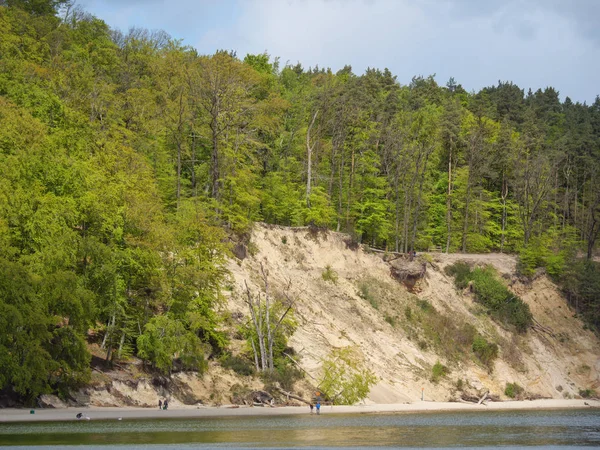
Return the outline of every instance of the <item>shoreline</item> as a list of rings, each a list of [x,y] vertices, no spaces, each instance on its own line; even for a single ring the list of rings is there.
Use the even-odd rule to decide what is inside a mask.
[[[157,408],[109,407],[72,407],[61,409],[34,409],[34,414],[30,413],[31,409],[0,409],[0,423],[15,423],[77,421],[76,416],[80,412],[90,420],[173,419],[214,418],[264,416],[299,415],[310,415],[308,406],[252,407],[227,405],[219,407],[196,406],[178,407],[164,411]],[[545,399],[541,400],[507,401],[503,402],[490,402],[480,405],[463,403],[419,401],[413,403],[393,404],[378,404],[347,406],[323,406],[320,414],[367,414],[445,412],[454,411],[481,411],[538,410],[576,409],[600,408],[600,400],[583,399],[577,400]]]

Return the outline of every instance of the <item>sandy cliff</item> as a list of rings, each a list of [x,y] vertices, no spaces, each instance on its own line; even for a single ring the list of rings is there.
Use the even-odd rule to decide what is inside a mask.
[[[396,404],[420,400],[423,392],[428,401],[452,401],[489,391],[496,399],[505,400],[505,383],[517,383],[525,389],[524,397],[561,399],[578,398],[581,389],[600,389],[600,342],[574,314],[554,284],[545,275],[525,284],[515,276],[516,260],[513,256],[498,254],[476,255],[440,254],[418,255],[417,260],[398,259],[390,262],[389,255],[371,252],[352,244],[344,234],[299,228],[289,228],[256,224],[245,259],[232,259],[229,264],[231,279],[224,293],[233,353],[242,352],[246,344],[235,330],[249,315],[244,299],[245,281],[254,293],[263,290],[259,266],[266,268],[272,295],[284,289],[295,301],[295,317],[299,326],[288,342],[296,352],[295,358],[306,374],[305,381],[295,384],[296,393],[308,397],[320,374],[322,360],[334,348],[354,346],[378,379],[366,400],[367,404]],[[159,398],[169,397],[172,408],[188,405],[218,405],[233,403],[237,394],[262,389],[262,380],[249,376],[240,376],[212,361],[206,374],[177,373],[168,378],[144,373],[139,360],[120,363],[109,373],[99,367],[93,371],[92,384],[76,395],[76,405],[155,407]],[[459,260],[475,265],[492,265],[518,295],[530,305],[536,325],[523,335],[508,331],[493,321],[468,291],[457,291],[451,278],[445,274],[444,267]],[[473,355],[468,339],[462,346],[457,344],[469,329],[499,346],[498,357],[489,369]],[[449,372],[436,382],[432,382],[432,367],[439,361]],[[324,280],[323,273],[328,270],[337,280]]]
[[[297,298],[296,311],[299,326],[290,341],[307,373],[318,377],[321,359],[334,347],[354,346],[358,348],[379,380],[369,395],[368,402],[381,403],[407,402],[420,399],[423,388],[426,399],[443,401],[457,397],[456,386],[461,384],[475,390],[487,390],[503,399],[506,382],[516,383],[525,388],[526,394],[533,397],[570,398],[578,395],[580,389],[597,389],[600,385],[600,346],[598,340],[573,313],[553,283],[544,275],[525,285],[515,277],[516,259],[512,256],[499,254],[477,255],[438,254],[420,255],[426,266],[425,277],[414,286],[413,293],[391,276],[391,267],[380,254],[349,248],[347,235],[264,225],[257,225],[251,239],[255,253],[242,261],[231,261],[230,268],[234,279],[228,307],[235,312],[247,314],[242,287],[245,279],[256,290],[260,290],[259,263],[263,264],[275,289],[282,289],[291,280],[290,292]],[[519,335],[506,330],[494,322],[473,299],[468,292],[458,292],[443,268],[459,259],[478,265],[491,264],[529,305],[537,325],[525,334]],[[499,356],[490,371],[471,355],[448,355],[444,350],[447,346],[427,337],[428,315],[414,320],[424,301],[435,307],[435,327],[445,323],[472,324],[480,334],[499,345]],[[449,374],[437,383],[430,381],[432,367],[438,360],[449,368]],[[322,275],[328,266],[338,275],[337,282],[323,280]],[[452,337],[438,332],[442,339]]]

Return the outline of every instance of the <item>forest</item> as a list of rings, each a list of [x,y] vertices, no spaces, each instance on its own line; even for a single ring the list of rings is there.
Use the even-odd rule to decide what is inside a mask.
[[[45,392],[64,393],[88,380],[90,356],[86,342],[96,339],[106,351],[106,361],[135,355],[159,370],[170,371],[175,357],[184,368],[203,371],[207,360],[227,350],[227,337],[222,330],[221,291],[228,279],[226,263],[234,243],[247,243],[255,221],[282,225],[322,227],[350,234],[357,243],[387,251],[504,252],[519,255],[521,276],[530,278],[541,268],[558,282],[576,311],[596,328],[600,325],[600,269],[594,259],[600,227],[600,97],[590,105],[571,101],[551,87],[526,91],[508,80],[468,93],[454,78],[440,85],[432,74],[399,81],[388,69],[369,69],[357,76],[349,65],[339,70],[282,63],[266,53],[241,57],[231,50],[205,55],[162,32],[135,28],[123,33],[64,0],[0,0],[0,389],[31,399]]]

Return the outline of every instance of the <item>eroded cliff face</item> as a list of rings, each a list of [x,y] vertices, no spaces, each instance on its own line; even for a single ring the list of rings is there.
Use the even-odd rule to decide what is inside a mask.
[[[349,245],[348,237],[338,233],[262,225],[257,225],[251,237],[253,255],[230,263],[233,279],[227,307],[236,316],[249,314],[243,300],[244,280],[256,291],[261,290],[260,263],[267,270],[272,291],[285,288],[296,298],[296,317],[299,327],[290,340],[302,368],[311,376],[318,378],[322,360],[334,348],[352,346],[358,349],[379,380],[367,400],[376,403],[393,403],[420,400],[423,388],[425,399],[442,401],[460,399],[461,393],[456,386],[475,392],[487,391],[503,399],[506,383],[516,383],[525,388],[526,395],[533,397],[570,398],[578,395],[581,389],[597,389],[600,385],[600,342],[574,314],[554,284],[544,275],[525,285],[515,277],[516,260],[512,256],[500,254],[479,255],[435,254],[417,256],[417,266],[426,265],[424,276],[413,286],[407,286],[398,280],[393,266],[383,256]],[[468,292],[459,292],[443,269],[459,259],[474,265],[492,265],[518,295],[530,306],[536,325],[525,334],[511,332],[494,322]],[[490,368],[483,365],[470,351],[453,352],[453,339],[461,339],[460,330],[471,324],[481,336],[499,346],[499,356]],[[432,368],[439,360],[450,372],[436,383],[431,381]],[[335,282],[322,278],[327,268],[338,276]]]
[[[351,243],[346,235],[303,228],[289,228],[256,224],[245,258],[230,260],[231,280],[224,292],[232,352],[236,354],[248,350],[236,329],[249,315],[244,293],[246,283],[253,292],[263,291],[261,264],[267,274],[272,295],[285,290],[295,301],[295,318],[299,326],[288,342],[296,352],[294,358],[306,373],[305,379],[293,386],[296,394],[308,399],[320,375],[322,360],[335,348],[351,346],[358,350],[378,380],[368,396],[367,403],[400,403],[420,400],[423,392],[425,400],[446,401],[479,396],[487,390],[494,398],[505,399],[505,383],[516,383],[524,388],[526,397],[567,398],[577,397],[580,390],[600,388],[600,342],[574,314],[554,284],[543,275],[526,285],[515,277],[516,258],[501,254],[474,255],[446,254],[417,255],[416,260],[367,251]],[[157,407],[158,399],[168,398],[172,407],[231,404],[247,400],[249,393],[263,389],[263,382],[257,377],[240,376],[211,360],[207,373],[199,377],[193,373],[177,373],[168,378],[147,374],[138,360],[115,366],[112,371],[94,370],[91,384],[73,397],[78,405]],[[517,295],[530,305],[536,325],[525,334],[511,332],[494,322],[467,290],[459,292],[444,271],[445,267],[459,260],[474,265],[492,265]],[[474,331],[499,347],[498,357],[489,368],[474,357],[466,330]],[[449,373],[433,383],[432,368],[438,361],[448,368]],[[335,282],[322,276],[326,271],[337,276]],[[46,399],[49,407],[57,399]]]

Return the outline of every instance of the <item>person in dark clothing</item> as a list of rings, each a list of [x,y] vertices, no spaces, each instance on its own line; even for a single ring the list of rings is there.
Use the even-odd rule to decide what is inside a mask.
[[[163,409],[166,410],[168,409],[168,401],[169,400],[165,399],[163,405]]]
[[[163,409],[162,408],[162,401],[163,400],[159,399],[158,404],[159,410]]]
[[[314,406],[311,402],[309,405],[310,407],[310,411],[311,415],[313,412]]]

